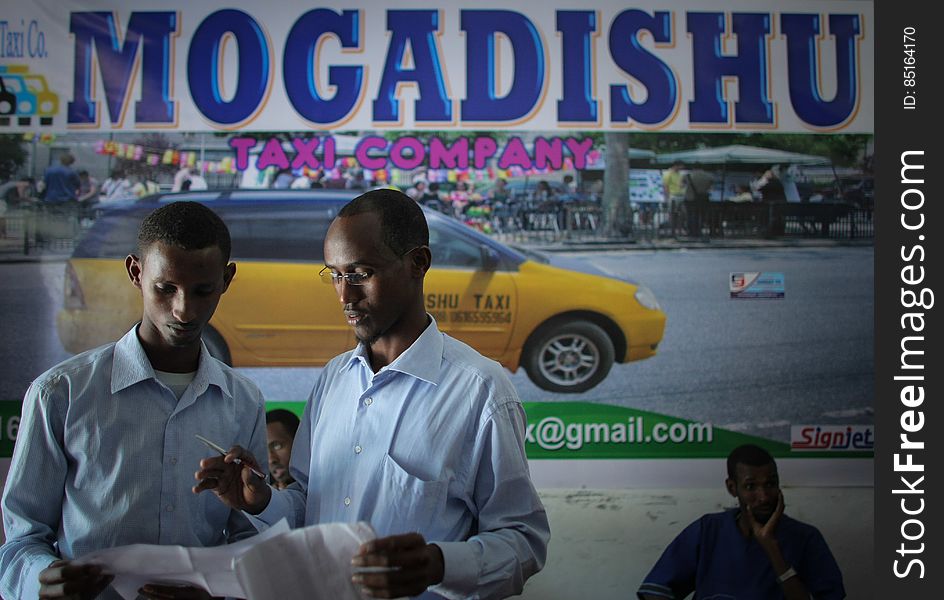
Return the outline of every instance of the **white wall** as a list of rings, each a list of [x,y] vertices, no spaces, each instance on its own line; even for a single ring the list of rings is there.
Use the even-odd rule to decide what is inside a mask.
[[[705,513],[720,511],[735,504],[719,480],[717,487],[708,489],[620,490],[615,489],[541,490],[541,496],[548,511],[552,535],[547,563],[543,571],[528,581],[521,597],[527,600],[627,600],[635,598],[635,591],[666,546],[684,527]],[[841,568],[848,599],[872,598],[874,508],[873,487],[813,488],[783,488],[787,514],[817,527],[823,534]]]

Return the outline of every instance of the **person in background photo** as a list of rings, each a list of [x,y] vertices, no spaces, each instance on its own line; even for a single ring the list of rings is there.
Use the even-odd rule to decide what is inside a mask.
[[[437,182],[431,182],[428,186],[423,195],[417,202],[421,205],[441,213],[449,214],[449,207],[443,200],[442,194],[440,190],[440,184]]]
[[[802,201],[796,181],[798,176],[798,169],[796,165],[791,164],[789,165],[781,165],[776,167],[775,171],[783,186],[784,190],[784,195],[787,202],[798,203]]]
[[[493,203],[499,203],[508,202],[510,195],[507,184],[507,180],[503,178],[496,179],[493,187],[488,193],[488,200]]]
[[[668,169],[663,170],[662,175],[664,199],[671,216],[671,226],[673,233],[678,233],[682,228],[682,218],[685,196],[685,187],[682,171],[685,165],[680,161],[674,161]]]
[[[674,161],[671,166],[662,172],[663,188],[666,202],[679,202],[684,200],[684,185],[682,179],[682,171],[684,164],[680,161]]]
[[[548,181],[544,180],[538,180],[533,197],[534,202],[538,203],[555,200],[555,194]]]
[[[184,181],[190,181],[191,175],[191,168],[184,166],[178,169],[174,176],[171,192],[175,192],[184,191]],[[189,189],[190,184],[188,184],[186,189]]]
[[[137,198],[141,198],[151,194],[155,194],[159,192],[159,185],[154,181],[148,177],[148,174],[145,173],[133,176],[133,182],[131,190],[131,194]]]
[[[268,460],[269,470],[269,482],[278,489],[283,489],[295,481],[289,473],[289,467],[292,451],[294,438],[300,422],[299,418],[293,412],[283,409],[274,409],[266,412]]]
[[[682,179],[684,187],[685,208],[688,223],[687,232],[689,237],[701,238],[704,234],[704,225],[709,222],[710,200],[710,189],[714,182],[714,175],[700,168],[695,168],[686,173]]]
[[[209,189],[208,183],[205,177],[201,173],[197,172],[193,172],[189,178],[190,184],[190,190],[195,191],[205,190]]]
[[[78,198],[79,203],[85,206],[91,206],[98,203],[100,190],[97,179],[91,176],[87,170],[80,170],[78,174],[79,175],[80,183]]]
[[[24,176],[15,180],[11,180],[1,185],[0,186],[0,238],[6,237],[7,231],[7,224],[5,215],[10,212],[32,207],[36,201],[35,194],[34,181],[32,177]]]
[[[459,180],[456,184],[455,189],[449,194],[449,198],[452,209],[452,213],[454,217],[461,219],[463,214],[471,199],[471,189],[468,183],[464,180]]]
[[[99,190],[99,202],[107,200],[108,197],[121,177],[119,169],[113,169],[101,184]]]
[[[564,191],[568,196],[573,197],[577,195],[578,191],[577,184],[573,175],[569,174],[564,175],[562,182],[564,187]]]
[[[777,174],[777,170],[772,167],[764,172],[761,177],[752,184],[755,190],[759,192],[764,202],[773,203],[787,202],[785,189],[783,184]]]
[[[416,202],[421,203],[428,191],[428,183],[422,179],[417,179],[411,187],[407,189],[405,193]]]
[[[727,458],[727,478],[724,483],[728,493],[738,501],[738,507],[723,512],[706,514],[683,530],[669,545],[638,589],[639,600],[681,599],[694,592],[696,598],[741,598],[755,600],[840,600],[846,597],[841,572],[823,537],[815,527],[784,515],[785,504],[775,461],[767,451],[755,445],[745,444],[734,449]]]
[[[309,176],[307,172],[303,171],[293,180],[290,186],[290,189],[310,189],[312,186],[312,180]]]
[[[81,185],[79,175],[70,167],[76,160],[71,153],[65,152],[59,156],[59,165],[54,165],[47,168],[43,177],[44,185],[43,200],[48,205],[62,205],[73,202],[77,199]]]
[[[352,190],[364,190],[367,186],[364,169],[359,166],[354,166],[345,172],[345,176],[344,188]]]
[[[196,547],[215,546],[247,537],[257,532],[245,516],[211,496],[202,498],[192,495],[192,464],[213,453],[195,437],[200,434],[222,445],[245,444],[261,456],[265,449],[265,409],[262,394],[249,380],[210,355],[201,335],[236,273],[236,265],[229,261],[231,242],[225,223],[205,205],[191,202],[174,202],[161,207],[146,216],[138,229],[137,250],[124,261],[129,283],[140,291],[142,299],[141,321],[116,342],[71,357],[35,379],[24,397],[19,432],[2,498],[3,525],[6,541],[0,548],[0,596],[7,599],[64,598],[120,598],[100,566],[74,564],[74,560],[95,550],[139,543]],[[208,598],[204,589],[147,584],[137,592],[147,598]]]
[[[736,194],[727,199],[731,202],[740,203],[748,203],[754,201],[750,186],[744,184],[736,185]]]
[[[776,169],[772,167],[764,172],[760,179],[753,184],[755,190],[759,192],[763,202],[770,204],[779,204],[787,202],[786,192],[783,184],[778,176]],[[774,236],[784,235],[786,226],[786,220],[780,210],[781,206],[772,206],[765,217],[767,234]]]
[[[0,198],[5,204],[7,209],[11,210],[32,204],[36,199],[35,181],[32,177],[22,176],[17,179],[8,181],[0,186]]]
[[[114,202],[123,201],[135,198],[132,188],[132,183],[121,169],[114,169],[111,173],[110,177],[104,181],[101,187],[100,202]]]
[[[427,192],[427,182],[421,179],[414,182],[414,185],[409,188],[406,192],[407,195],[415,201],[419,203],[423,200]]]
[[[271,184],[271,188],[276,189],[289,189],[295,177],[291,169],[286,167],[279,170]]]

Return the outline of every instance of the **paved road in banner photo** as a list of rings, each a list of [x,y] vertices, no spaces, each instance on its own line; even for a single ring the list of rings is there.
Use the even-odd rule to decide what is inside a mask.
[[[588,252],[568,254],[613,274],[632,277],[653,289],[669,319],[659,355],[645,361],[615,366],[604,383],[580,396],[547,393],[535,387],[521,370],[512,377],[524,401],[584,400],[645,409],[787,442],[790,424],[867,424],[873,422],[874,387],[873,254],[872,247],[833,247],[829,248],[793,248]],[[61,304],[63,263],[0,264],[0,301],[5,334],[0,355],[5,373],[0,380],[0,398],[8,400],[20,399],[31,379],[66,355],[54,332],[55,314]],[[258,383],[270,400],[304,400],[320,369],[312,368],[253,368],[241,370]],[[736,271],[784,272],[786,296],[783,300],[731,300],[728,291],[729,273]]]

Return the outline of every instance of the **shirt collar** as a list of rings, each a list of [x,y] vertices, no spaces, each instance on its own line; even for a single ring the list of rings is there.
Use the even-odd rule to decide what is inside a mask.
[[[429,314],[430,323],[423,332],[406,350],[387,366],[380,370],[377,374],[387,371],[397,371],[435,385],[439,383],[444,344],[442,335],[435,319]],[[343,367],[350,369],[354,364],[359,363],[366,368],[371,368],[365,344],[361,342],[353,351]]]
[[[115,393],[143,381],[156,378],[153,368],[137,335],[137,324],[115,344],[111,382],[111,392]],[[192,383],[195,398],[203,393],[209,385],[215,385],[228,397],[232,396],[227,379],[219,362],[210,359],[209,351],[201,339],[201,349],[197,371]]]

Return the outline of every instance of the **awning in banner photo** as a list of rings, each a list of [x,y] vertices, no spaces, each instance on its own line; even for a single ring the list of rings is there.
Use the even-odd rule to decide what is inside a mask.
[[[605,170],[606,164],[605,147],[598,150],[592,151],[588,154],[585,170]],[[631,164],[636,162],[651,161],[655,159],[657,155],[654,151],[640,148],[630,148],[628,151],[628,157]]]
[[[695,149],[677,152],[659,154],[655,159],[657,163],[668,164],[678,161],[688,164],[713,165],[750,164],[757,165],[790,164],[803,165],[830,165],[830,159],[826,157],[753,146],[737,145]]]
[[[692,132],[721,131],[871,133],[874,126],[874,4],[866,0],[797,0],[786,5],[772,0],[650,0],[629,6],[620,0],[599,0],[586,7],[560,1],[523,0],[512,7],[496,2],[407,0],[393,4],[379,0],[354,0],[321,4],[287,0],[275,11],[250,0],[166,2],[158,6],[147,0],[33,0],[4,7],[4,43],[0,51],[0,132],[135,131],[451,130]]]

